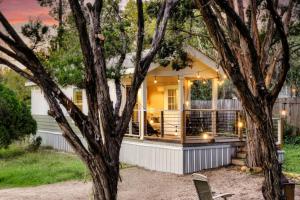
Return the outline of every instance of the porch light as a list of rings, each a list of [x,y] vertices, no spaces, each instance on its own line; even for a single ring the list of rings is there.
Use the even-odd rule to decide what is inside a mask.
[[[177,78],[178,84],[180,82],[179,75],[178,76],[178,80]]]
[[[238,124],[238,128],[243,128],[244,125],[242,121],[239,121]]]
[[[296,96],[296,88],[292,88],[292,95],[295,96]]]
[[[158,83],[157,82],[156,77],[155,75],[154,84]]]
[[[210,136],[206,133],[203,134],[203,139],[208,139],[209,137]]]
[[[186,106],[189,106],[189,101],[186,101]]]
[[[286,103],[283,103],[283,109],[281,111],[281,116],[286,117],[287,113],[286,108],[285,107]]]
[[[206,80],[203,80],[202,84],[203,83],[205,85],[207,83]]]
[[[198,71],[197,76],[198,80],[200,77],[200,73]]]

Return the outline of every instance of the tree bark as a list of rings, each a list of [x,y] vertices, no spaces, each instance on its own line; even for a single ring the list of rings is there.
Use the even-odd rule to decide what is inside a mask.
[[[262,111],[265,116],[263,117],[264,121],[256,121],[252,113],[247,113],[247,122],[249,130],[247,137],[247,145],[248,149],[247,164],[250,167],[262,167],[265,179],[263,183],[262,190],[263,195],[265,200],[279,200],[283,199],[280,180],[281,176],[281,170],[279,164],[276,146],[273,133],[272,111],[272,107],[267,102],[265,105],[261,105]]]
[[[251,120],[251,117],[247,114],[246,113],[247,129],[247,156],[246,165],[251,168],[256,167],[262,167],[262,159],[263,161],[260,151],[261,153],[261,148],[259,143],[257,130],[254,126],[253,124],[254,124],[253,120]]]
[[[92,178],[93,186],[93,193],[92,195],[94,200],[116,200],[117,198],[117,194],[118,180],[120,175],[119,172],[119,159],[117,158],[117,162],[115,161],[110,163],[106,162],[103,162],[103,158],[102,160],[98,155],[91,160],[86,160],[86,163],[89,168],[90,174]]]

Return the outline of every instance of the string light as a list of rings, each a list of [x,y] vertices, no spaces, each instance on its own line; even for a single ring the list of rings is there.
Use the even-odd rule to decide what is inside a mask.
[[[198,71],[197,76],[198,80],[200,77],[200,73]]]
[[[177,80],[179,84],[180,80],[179,75],[178,74],[178,79]]]
[[[202,83],[205,85],[207,83],[205,79],[204,79]]]
[[[219,79],[218,84],[221,85],[225,82],[222,80],[220,81]]]
[[[155,77],[154,84],[156,84],[157,83],[156,76]]]

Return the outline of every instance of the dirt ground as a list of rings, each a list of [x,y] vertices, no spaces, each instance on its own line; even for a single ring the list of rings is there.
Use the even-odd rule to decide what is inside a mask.
[[[119,192],[118,199],[123,200],[197,200],[196,192],[191,179],[191,175],[182,176],[166,173],[155,172],[133,167],[127,169],[121,170],[122,181],[119,185]],[[235,194],[230,200],[257,200],[262,199],[260,189],[262,178],[260,175],[249,175],[238,171],[230,167],[207,171],[203,172],[209,179],[213,191],[217,193],[233,193]],[[6,189],[0,190],[0,199],[3,200],[82,200],[89,199],[89,195],[91,191],[91,183],[87,183],[76,181],[70,181],[66,182],[29,188],[22,188]],[[300,200],[300,188],[296,188],[296,200]]]

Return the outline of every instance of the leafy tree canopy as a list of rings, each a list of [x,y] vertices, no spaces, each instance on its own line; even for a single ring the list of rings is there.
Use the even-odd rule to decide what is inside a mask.
[[[3,69],[0,74],[0,84],[6,85],[4,86],[14,91],[18,99],[22,101],[27,105],[30,105],[30,88],[26,87],[25,84],[27,80],[22,77],[12,70],[3,68]]]
[[[19,100],[16,95],[13,91],[5,87],[4,85],[0,84],[0,120],[1,118],[0,125],[0,148],[6,147],[15,141],[20,140],[28,136],[36,133],[37,127],[36,121],[32,117],[30,113],[30,109],[26,105],[26,104]]]

